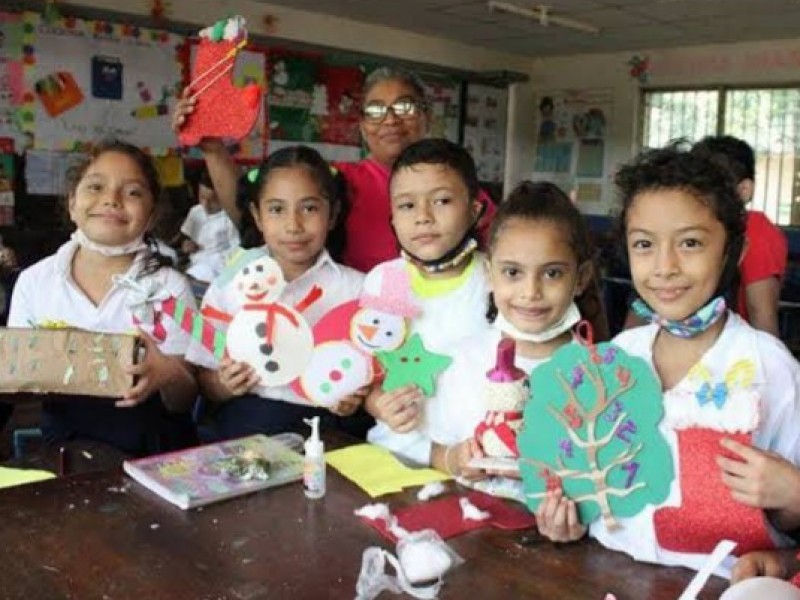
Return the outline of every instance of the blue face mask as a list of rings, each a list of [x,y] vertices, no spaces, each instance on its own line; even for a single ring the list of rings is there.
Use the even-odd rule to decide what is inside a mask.
[[[672,320],[663,318],[654,312],[645,302],[640,299],[635,300],[631,307],[637,316],[649,322],[654,323],[671,334],[683,338],[692,338],[706,331],[724,315],[727,309],[725,299],[721,296],[717,296],[691,316],[681,320]]]

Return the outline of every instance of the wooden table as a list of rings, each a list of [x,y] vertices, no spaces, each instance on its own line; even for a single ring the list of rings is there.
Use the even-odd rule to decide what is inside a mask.
[[[353,510],[371,501],[356,487],[328,467],[328,492],[324,500],[306,500],[298,483],[185,512],[170,505],[123,475],[119,470],[82,474],[0,491],[0,599],[116,599],[148,600],[353,599],[363,550],[376,544],[393,550],[376,532],[353,516]],[[687,570],[638,564],[621,554],[611,552],[590,541],[560,546],[541,541],[530,544],[531,533],[484,529],[449,540],[451,545],[467,562],[446,576],[441,598],[479,600],[501,598],[602,600],[610,590],[621,600],[675,600],[693,575]],[[722,580],[713,578],[700,598],[717,598],[726,586]],[[413,500],[412,493],[382,498],[394,507]]]

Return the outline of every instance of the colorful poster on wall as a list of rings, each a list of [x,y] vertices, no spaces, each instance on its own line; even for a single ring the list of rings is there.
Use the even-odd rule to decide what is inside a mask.
[[[321,120],[321,140],[325,143],[349,146],[359,146],[360,142],[359,126],[360,122],[360,111],[363,100],[363,91],[364,75],[361,69],[355,66],[333,66],[323,65],[319,71],[320,79],[324,84],[327,101],[327,111]]]
[[[14,143],[12,139],[0,137],[0,225],[6,226],[13,225],[14,221],[14,206],[15,202],[14,187],[15,172],[14,165]]]
[[[19,108],[23,100],[23,78],[22,45],[23,22],[21,14],[12,14],[0,13],[0,137],[9,138],[13,140],[18,151],[26,147],[26,140],[22,130]]]
[[[474,84],[469,84],[467,94],[467,108],[464,129],[464,144],[475,160],[480,181],[502,183],[504,176],[507,108],[508,94],[507,89]]]
[[[536,137],[536,156],[534,166],[534,178],[552,181],[563,187],[565,191],[574,193],[579,203],[584,204],[587,211],[597,210],[609,195],[607,159],[608,155],[607,142],[609,138],[613,101],[612,91],[607,89],[589,89],[585,90],[563,90],[543,93],[535,99],[537,108]]]
[[[170,119],[181,74],[177,51],[182,38],[174,34],[133,26],[65,17],[46,24],[37,13],[26,13],[23,43],[25,50],[25,100],[23,115],[26,131],[33,135],[34,148],[54,150],[75,150],[104,137],[118,137],[158,154],[177,147],[177,140],[171,130]]]
[[[318,83],[320,59],[316,57],[303,55],[277,54],[272,58],[269,94],[270,139],[300,142],[319,142],[321,127],[319,117],[327,112],[327,100],[324,86]]]
[[[430,137],[442,137],[454,142],[459,142],[460,110],[460,83],[449,79],[437,79],[426,77],[424,80],[426,95],[430,104],[431,120],[429,133]]]

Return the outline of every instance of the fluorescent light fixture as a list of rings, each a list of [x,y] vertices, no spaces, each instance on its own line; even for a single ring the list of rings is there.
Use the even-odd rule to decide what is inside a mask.
[[[516,15],[537,21],[542,26],[546,27],[552,24],[558,26],[582,31],[587,33],[600,34],[600,29],[590,24],[581,21],[552,14],[549,7],[542,5],[535,5],[529,8],[506,2],[494,0],[489,0],[488,7],[490,11]]]

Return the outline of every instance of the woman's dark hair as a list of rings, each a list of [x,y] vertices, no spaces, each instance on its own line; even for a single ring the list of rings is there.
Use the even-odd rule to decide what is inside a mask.
[[[208,170],[207,168],[203,168],[198,179],[198,186],[202,185],[205,187],[213,190],[214,186]]]
[[[156,224],[166,208],[166,201],[159,174],[152,158],[137,146],[114,138],[108,138],[94,144],[85,159],[68,170],[66,176],[67,201],[74,196],[79,185],[90,166],[102,155],[109,152],[114,152],[126,155],[134,161],[142,172],[154,203],[153,216],[150,224]],[[145,265],[140,276],[156,273],[160,268],[173,266],[172,260],[159,252],[157,239],[150,229],[144,235],[144,240],[148,247],[148,251],[145,261]]]
[[[685,191],[710,209],[726,231],[726,259],[715,296],[723,294],[729,307],[735,309],[739,277],[738,264],[744,246],[746,215],[744,205],[739,198],[734,177],[730,171],[703,148],[688,150],[685,142],[679,141],[662,148],[644,151],[620,169],[615,178],[615,182],[621,196],[622,208],[619,220],[619,240],[626,241],[628,211],[638,195],[648,192],[675,190]]]
[[[317,151],[306,146],[299,145],[284,148],[273,152],[257,169],[248,171],[239,181],[237,197],[237,204],[241,214],[240,236],[243,248],[250,248],[264,246],[263,236],[257,227],[250,209],[251,205],[259,206],[259,200],[273,170],[280,168],[303,167],[313,177],[319,188],[320,195],[329,202],[331,218],[335,218],[335,224],[327,235],[326,247],[332,258],[338,262],[344,249],[345,241],[345,225],[348,207],[346,182],[343,175],[336,169],[328,164]]]
[[[480,191],[480,187],[475,163],[469,152],[461,146],[446,139],[440,138],[430,138],[421,140],[410,145],[403,150],[392,167],[390,182],[400,170],[421,164],[440,165],[448,167],[457,173],[462,180],[468,191],[470,200],[477,199]]]
[[[578,267],[591,269],[583,293],[576,297],[576,303],[583,318],[592,324],[594,342],[606,341],[610,338],[607,318],[602,304],[592,241],[584,218],[566,194],[557,186],[548,182],[540,182],[522,181],[500,206],[494,217],[489,235],[488,252],[491,255],[506,224],[512,219],[550,222],[561,228],[568,239],[568,244],[574,253]],[[491,294],[487,318],[492,322],[497,314],[497,309]]]

